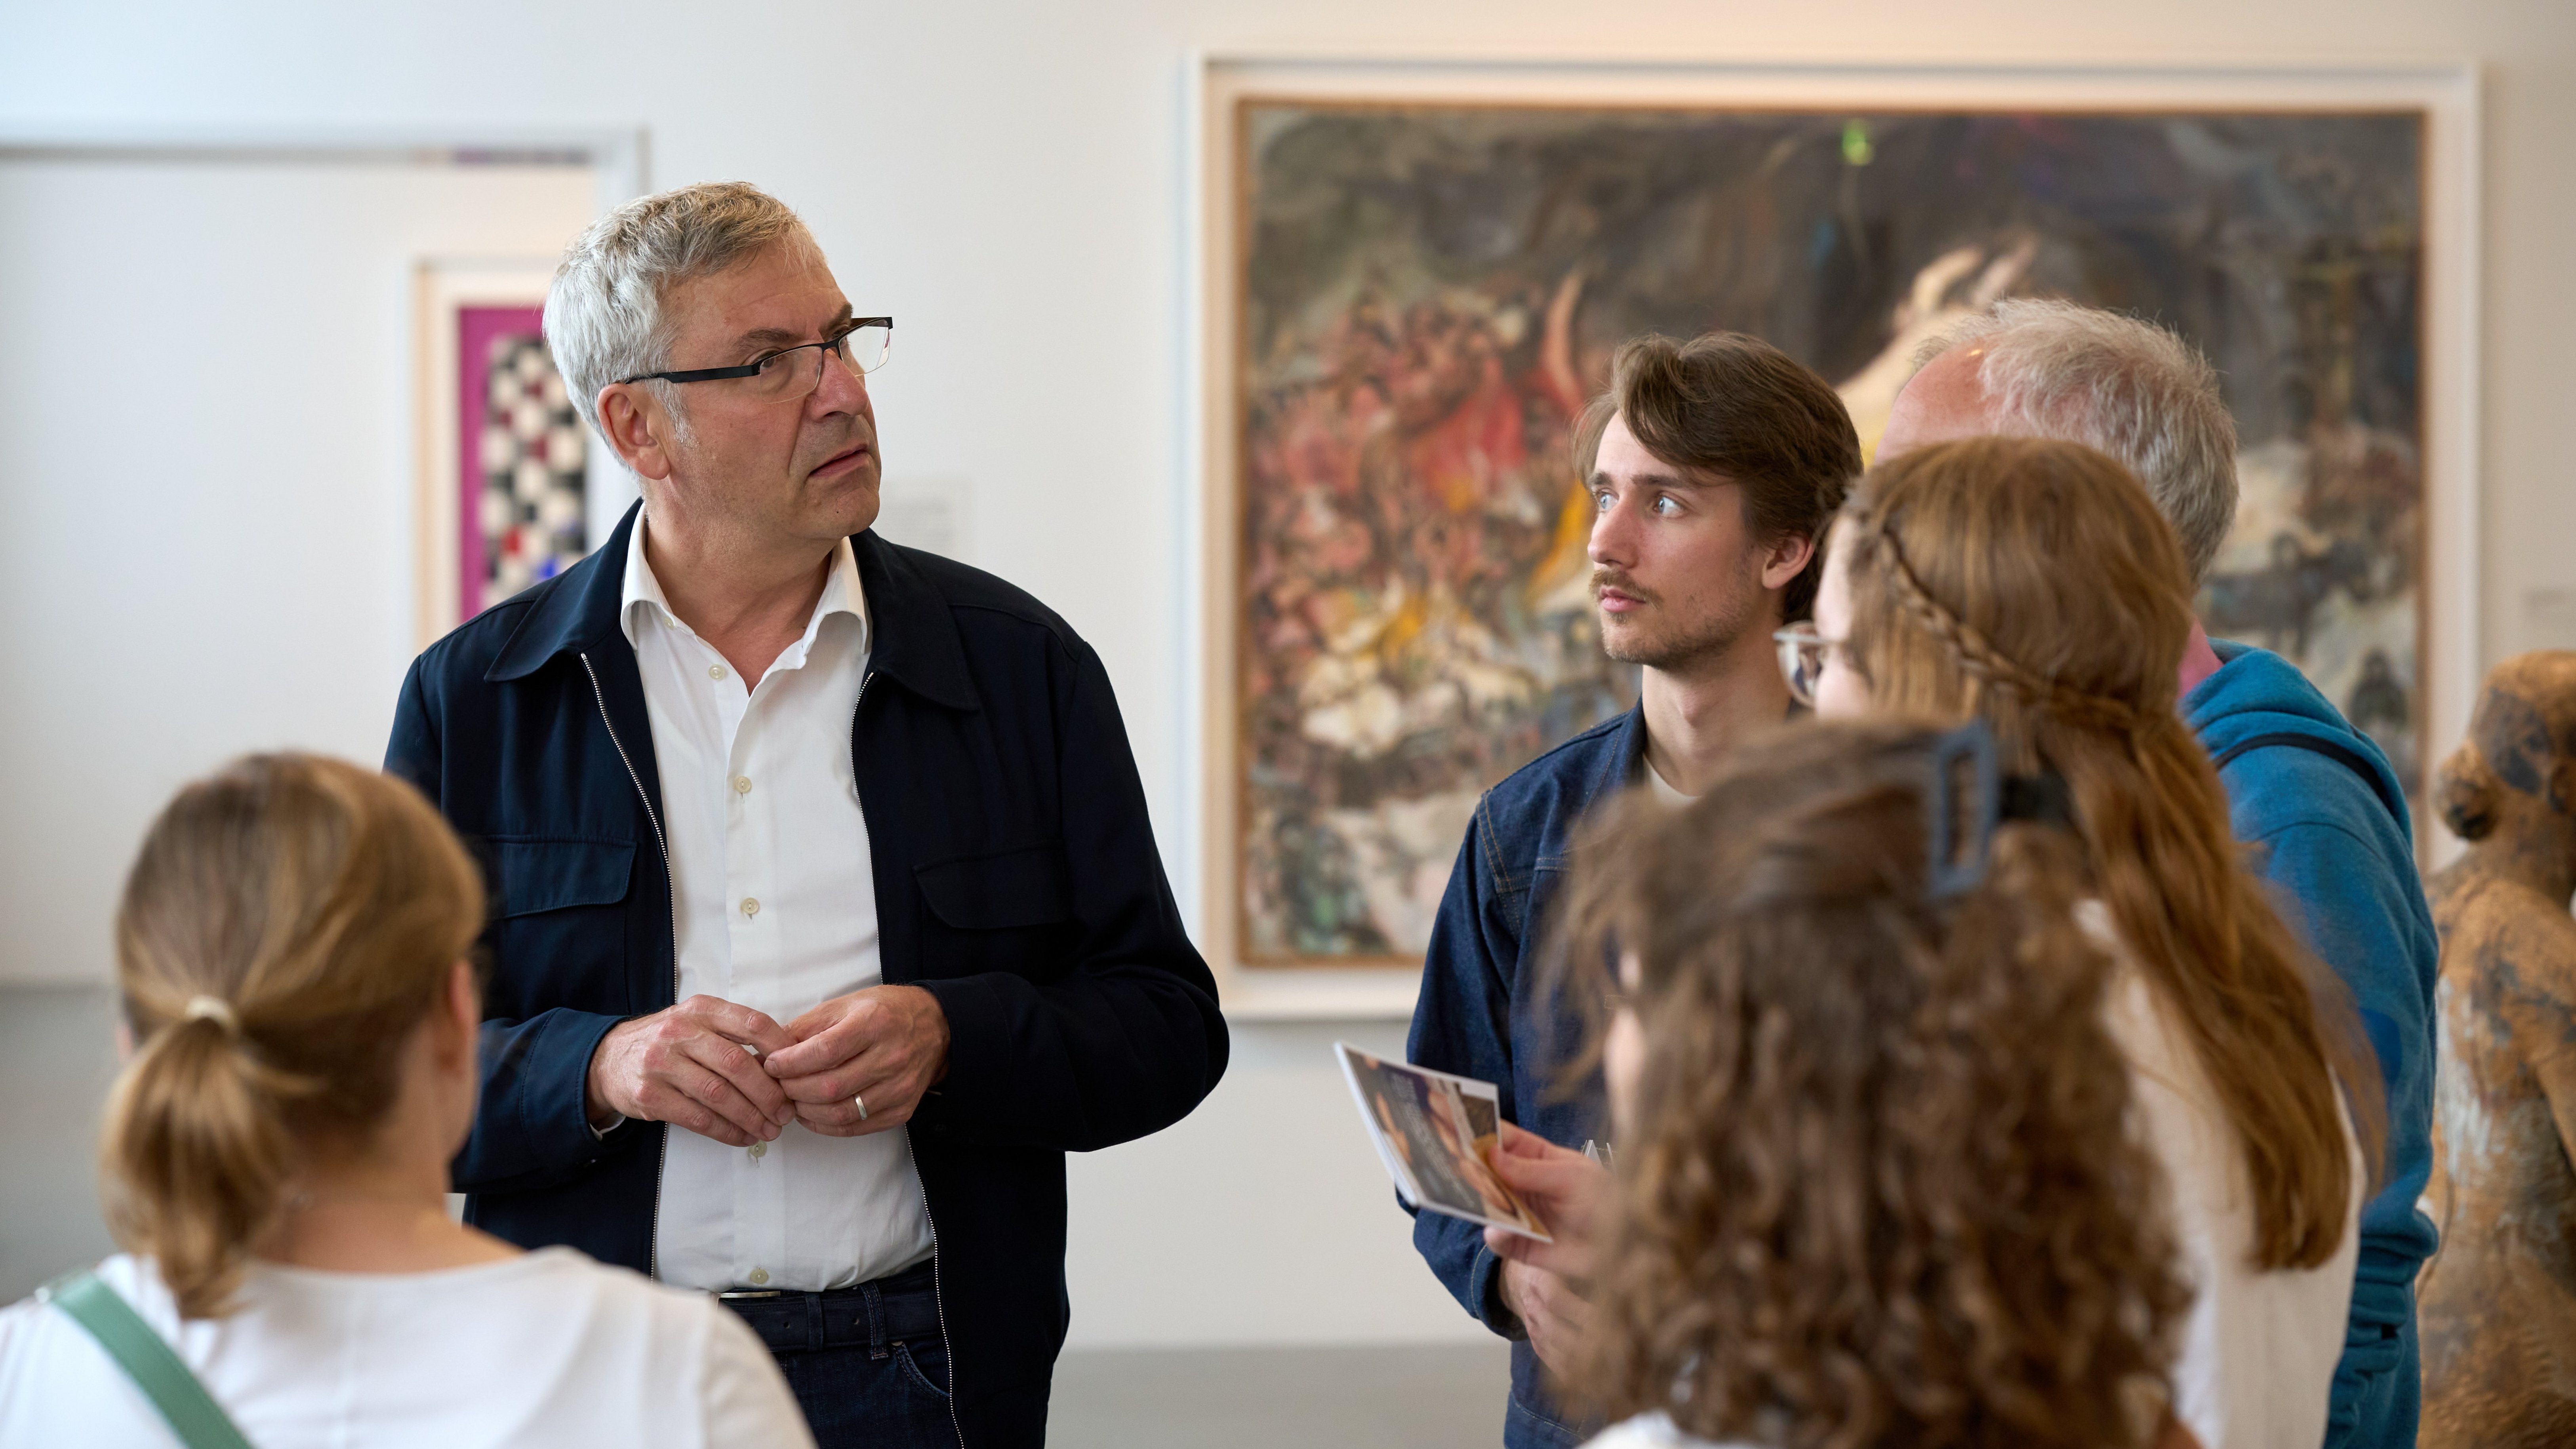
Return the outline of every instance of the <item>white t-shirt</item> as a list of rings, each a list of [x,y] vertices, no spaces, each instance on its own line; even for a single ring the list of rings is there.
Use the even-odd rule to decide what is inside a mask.
[[[1656,1412],[1634,1417],[1611,1426],[1587,1442],[1586,1449],[1757,1449],[1752,1445],[1736,1442],[1717,1443],[1685,1434],[1676,1427],[1666,1413]]]
[[[747,1326],[709,1296],[668,1288],[558,1246],[493,1263],[420,1273],[350,1274],[253,1262],[233,1315],[180,1322],[173,1298],[143,1260],[118,1254],[97,1271],[177,1353],[258,1449],[386,1449],[614,1444],[627,1448],[814,1444],[779,1369]],[[0,1311],[0,1445],[81,1445],[88,1449],[169,1449],[178,1442],[152,1403],[85,1329],[57,1308],[27,1300]]]
[[[1669,808],[1686,807],[1700,797],[1683,793],[1667,781],[1649,760],[1644,761],[1646,780],[1654,798],[1661,804]]]

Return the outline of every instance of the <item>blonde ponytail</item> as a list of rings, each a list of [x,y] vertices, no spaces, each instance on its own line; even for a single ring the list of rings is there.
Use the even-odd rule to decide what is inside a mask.
[[[129,877],[116,921],[119,981],[136,1046],[111,1095],[102,1157],[111,1225],[128,1249],[151,1256],[186,1318],[217,1316],[229,1308],[252,1244],[276,1219],[288,1183],[321,1134],[361,1139],[392,1104],[397,1047],[435,1003],[452,963],[470,950],[483,916],[480,884],[469,858],[429,804],[403,783],[334,760],[280,754],[252,758],[182,791],[152,826]]]
[[[210,1019],[181,1019],[148,1038],[116,1085],[109,1107],[108,1170],[121,1185],[121,1237],[148,1245],[187,1317],[221,1313],[238,1285],[243,1247],[271,1220],[294,1162],[294,1144],[284,1111],[286,1100],[304,1095],[310,1086],[258,1062],[244,1044]]]

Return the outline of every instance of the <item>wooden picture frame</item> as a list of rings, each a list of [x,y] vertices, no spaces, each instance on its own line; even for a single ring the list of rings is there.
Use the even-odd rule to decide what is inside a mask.
[[[1834,118],[1848,164],[1869,165],[1873,117],[1902,133],[1906,122],[1945,117],[2084,118],[2103,127],[2240,117],[2336,129],[2345,119],[2403,115],[2417,140],[2413,293],[2419,379],[2408,438],[2420,488],[2413,520],[2411,730],[2415,776],[2464,730],[2478,668],[2476,370],[2478,81],[2464,66],[2321,68],[1779,65],[1507,61],[1311,56],[1209,55],[1192,59],[1187,122],[1189,210],[1198,234],[1187,275],[1190,481],[1184,501],[1196,540],[1189,643],[1201,712],[1188,806],[1198,927],[1234,1011],[1263,1015],[1380,1015],[1409,1011],[1419,969],[1421,907],[1444,875],[1473,792],[1453,781],[1440,808],[1456,820],[1444,853],[1427,849],[1428,826],[1403,858],[1402,942],[1385,929],[1333,939],[1387,941],[1394,949],[1281,950],[1277,922],[1257,917],[1264,888],[1247,884],[1247,835],[1281,818],[1277,801],[1324,793],[1293,777],[1252,787],[1247,698],[1271,699],[1262,717],[1277,738],[1276,675],[1259,675],[1274,696],[1246,695],[1246,670],[1270,644],[1247,633],[1247,476],[1253,465],[1246,322],[1250,295],[1312,301],[1265,272],[1252,231],[1259,167],[1249,128],[1267,125],[1272,143],[1303,115],[1566,117],[1579,114],[1745,118],[1745,124]],[[1539,303],[1469,299],[1504,334],[1521,347]],[[1882,358],[1870,385],[1890,398],[1905,369]],[[1855,400],[1858,375],[1835,378]]]

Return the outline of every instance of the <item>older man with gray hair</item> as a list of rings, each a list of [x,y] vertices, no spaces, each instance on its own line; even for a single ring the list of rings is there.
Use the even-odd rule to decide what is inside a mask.
[[[2388,1112],[2387,1156],[2378,1191],[2365,1207],[2346,1346],[2335,1380],[2326,1444],[2391,1449],[2414,1444],[2420,1396],[2413,1283],[2437,1236],[2416,1204],[2429,1176],[2433,1048],[2431,1031],[2438,942],[2413,861],[2411,820],[2401,784],[2380,750],[2286,661],[2266,650],[2209,638],[2195,625],[2182,677],[2184,715],[2218,765],[2237,839],[2255,847],[2261,870],[2313,948],[2353,991],[2385,1077]],[[2212,367],[2176,335],[2133,318],[2059,301],[2013,299],[1996,304],[1929,343],[1891,412],[1880,456],[1939,441],[1994,434],[2048,437],[2086,443],[2128,464],[2175,526],[2196,580],[2205,576],[2233,522],[2237,503],[2236,432]]]
[[[467,623],[419,657],[401,693],[386,767],[420,786],[483,856],[494,904],[477,1124],[452,1173],[474,1224],[528,1248],[556,1243],[721,1297],[770,1345],[822,1446],[1040,1445],[1053,1364],[1067,1328],[1064,1155],[1155,1132],[1193,1109],[1222,1074],[1229,1044],[1209,972],[1181,928],[1107,676],[1096,654],[1056,614],[999,578],[878,538],[879,439],[866,375],[890,354],[892,319],[857,314],[800,219],[754,187],[688,186],[623,206],[572,244],[549,292],[545,330],[583,414],[639,479],[644,499],[590,558]]]

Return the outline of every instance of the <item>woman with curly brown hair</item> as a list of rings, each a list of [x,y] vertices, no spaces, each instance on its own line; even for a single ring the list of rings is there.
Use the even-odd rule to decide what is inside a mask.
[[[2188,575],[2172,529],[2128,470],[2089,447],[2039,439],[1985,438],[1913,449],[1865,476],[1833,530],[1813,637],[1800,641],[1793,683],[1827,717],[1875,711],[1991,724],[2008,768],[2064,778],[2104,930],[2129,969],[2111,1023],[2136,1078],[2141,1120],[2170,1183],[2175,1226],[2196,1295],[2176,1376],[2177,1411],[2209,1449],[2321,1443],[2355,1277],[2357,1217],[2369,1177],[2357,1138],[2378,1141],[2382,1090],[2347,990],[2301,949],[2239,857],[2218,775],[2176,711],[2178,665],[2192,626]]]
[[[1982,823],[1996,795],[1950,785],[1953,737],[1923,726],[1820,723],[1739,754],[1703,798],[1679,812],[1634,800],[1614,822],[1616,866],[1583,868],[1574,960],[1621,958],[1625,989],[1604,1041],[1620,1179],[1595,1268],[1595,1307],[1572,1387],[1622,1421],[1594,1443],[1628,1449],[1710,1442],[1784,1449],[1971,1444],[1986,1449],[2120,1449],[2152,1443],[2165,1422],[2166,1374],[2189,1293],[2176,1274],[2155,1161],[2129,1127],[2132,1085],[2105,1018],[2114,965],[2079,920],[2089,885],[2080,842],[2062,827]],[[1931,840],[1933,819],[1971,821],[1947,850]]]

